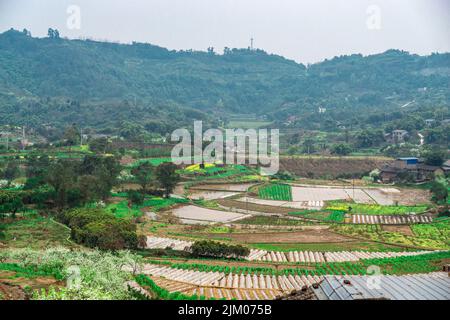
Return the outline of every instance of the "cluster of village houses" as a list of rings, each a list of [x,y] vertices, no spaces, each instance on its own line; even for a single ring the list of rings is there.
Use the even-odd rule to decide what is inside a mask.
[[[406,177],[414,182],[422,182],[433,179],[437,175],[445,175],[450,173],[450,160],[448,160],[440,166],[426,165],[424,161],[414,157],[408,157],[404,158],[399,158],[381,168],[380,178],[383,183],[388,183],[401,181]]]

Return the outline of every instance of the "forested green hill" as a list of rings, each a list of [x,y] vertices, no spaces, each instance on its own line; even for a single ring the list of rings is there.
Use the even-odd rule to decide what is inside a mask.
[[[293,61],[260,50],[226,49],[223,55],[210,52],[172,51],[149,44],[135,43],[131,45],[55,38],[34,38],[22,32],[11,30],[0,34],[0,124],[25,124],[33,126],[48,122],[58,124],[79,123],[104,129],[117,127],[122,122],[136,123],[149,131],[164,132],[195,119],[204,119],[214,124],[235,114],[253,114],[282,122],[295,115],[299,124],[322,120],[316,110],[320,106],[327,109],[327,117],[344,120],[355,115],[355,110],[390,111],[409,101],[428,107],[449,105],[450,54],[435,54],[424,57],[394,50],[371,56],[354,55],[339,57],[306,67]]]

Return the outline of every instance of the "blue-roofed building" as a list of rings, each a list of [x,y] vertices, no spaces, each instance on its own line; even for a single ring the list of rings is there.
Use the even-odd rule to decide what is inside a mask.
[[[401,157],[403,158],[399,158],[395,161],[400,162],[400,165],[409,166],[413,165],[417,165],[419,163],[419,159],[415,157]]]

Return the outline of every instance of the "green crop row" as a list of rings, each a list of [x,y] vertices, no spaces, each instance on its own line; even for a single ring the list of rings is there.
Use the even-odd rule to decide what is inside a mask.
[[[56,265],[29,266],[21,266],[17,264],[13,263],[0,263],[0,270],[6,271],[10,271],[15,272],[15,277],[33,278],[40,277],[51,276],[58,280],[61,280],[65,278],[63,271],[63,266],[58,264]]]
[[[398,245],[410,246],[429,249],[450,249],[450,239],[448,236],[449,231],[448,222],[444,223],[436,223],[424,225],[411,225],[414,235],[408,235],[398,232],[384,231],[380,225],[335,225],[332,227],[335,232],[345,235],[381,242]]]
[[[110,212],[119,218],[130,217],[139,217],[143,215],[143,213],[140,209],[147,207],[150,207],[152,211],[158,211],[169,207],[175,204],[180,203],[187,203],[188,201],[187,199],[175,198],[169,198],[151,197],[144,200],[143,204],[139,205],[132,205],[130,209],[128,206],[128,201],[126,200],[111,204],[106,207],[106,211]]]
[[[260,187],[258,190],[259,197],[263,199],[272,200],[288,201],[292,201],[292,195],[291,186],[286,184],[271,184]]]
[[[296,216],[301,216],[307,219],[322,220],[320,221],[329,222],[343,222],[344,220],[345,212],[341,210],[331,210],[325,209],[327,210],[306,210],[294,212],[290,212],[289,215]]]
[[[425,205],[407,206],[400,205],[396,206],[394,205],[386,206],[375,204],[367,204],[351,203],[339,201],[329,201],[327,204],[327,209],[343,211],[355,214],[380,215],[401,215],[410,213],[414,213],[416,214],[425,212],[429,208]]]

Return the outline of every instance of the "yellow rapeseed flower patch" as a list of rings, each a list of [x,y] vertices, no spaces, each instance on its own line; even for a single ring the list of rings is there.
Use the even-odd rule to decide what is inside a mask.
[[[194,164],[185,168],[186,171],[193,172],[201,170],[204,170],[200,168],[200,164]],[[205,163],[204,168],[206,168],[204,169],[213,167],[216,165],[209,163]]]

